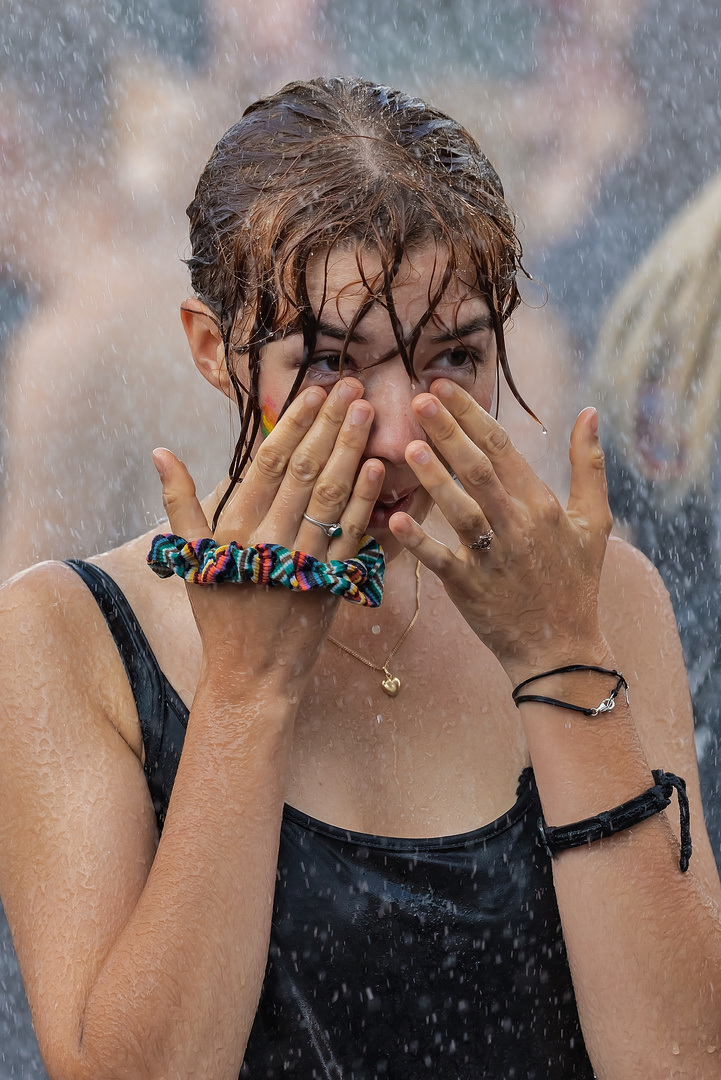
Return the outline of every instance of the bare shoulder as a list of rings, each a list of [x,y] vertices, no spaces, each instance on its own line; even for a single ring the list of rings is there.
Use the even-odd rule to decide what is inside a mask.
[[[632,654],[642,665],[652,659],[654,652],[661,643],[680,661],[681,653],[671,601],[658,570],[640,551],[621,538],[611,537],[608,547],[602,575],[599,596],[599,609],[602,628],[609,641],[620,645],[624,652]]]
[[[652,593],[661,595],[666,593],[660,574],[651,561],[639,550],[626,540],[613,534],[609,539],[602,577],[601,586],[602,594],[609,589],[621,589],[622,598],[627,593],[632,595],[640,591],[649,597]]]
[[[50,695],[59,700],[71,699],[80,692],[87,701],[88,709],[111,724],[138,757],[142,757],[142,744],[134,701],[122,662],[106,622],[86,584],[72,568],[62,562],[42,562],[14,576],[0,587],[0,672],[9,697],[7,705],[15,699],[30,704],[36,694]],[[13,719],[11,707],[4,715]]]
[[[6,582],[0,590],[0,792],[0,890],[26,986],[40,1046],[51,1074],[62,1073],[61,1061],[75,1039],[87,994],[105,955],[137,901],[153,859],[157,837],[155,817],[129,719],[135,712],[132,694],[113,640],[89,590],[70,566],[44,562]]]
[[[602,630],[629,684],[638,688],[634,702],[634,715],[640,728],[646,724],[646,719],[655,716],[668,716],[667,725],[679,711],[686,719],[689,709],[689,697],[682,652],[670,598],[658,571],[644,555],[621,538],[611,537],[603,570],[599,598],[599,617]]]

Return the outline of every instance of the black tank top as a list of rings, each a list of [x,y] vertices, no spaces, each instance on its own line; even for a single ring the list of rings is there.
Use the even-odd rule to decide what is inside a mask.
[[[439,838],[407,839],[353,833],[316,820],[286,805],[283,815],[268,966],[240,1077],[250,1080],[566,1080],[592,1080],[593,1072],[582,1038],[548,858],[537,839],[540,805],[530,768],[521,773],[516,804],[501,818],[472,832]],[[134,692],[145,749],[145,771],[160,829],[166,813],[188,722],[188,710],[165,678],[124,595],[110,577],[94,565],[73,560],[69,564],[87,583],[110,627]]]

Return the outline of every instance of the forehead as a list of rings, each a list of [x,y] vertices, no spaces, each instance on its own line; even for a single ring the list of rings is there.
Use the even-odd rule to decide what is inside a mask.
[[[316,316],[327,322],[348,326],[361,305],[367,301],[369,286],[373,291],[382,290],[378,300],[363,318],[364,334],[373,329],[386,330],[390,325],[382,293],[383,271],[381,256],[371,247],[338,247],[311,257],[307,270],[308,295]],[[393,280],[392,293],[395,311],[405,330],[412,328],[422,319],[442,282],[447,263],[447,255],[435,244],[430,242],[405,254]],[[452,276],[434,313],[434,319],[452,327],[458,321],[488,311],[488,305],[474,283],[475,275],[470,263],[465,267],[462,262]]]

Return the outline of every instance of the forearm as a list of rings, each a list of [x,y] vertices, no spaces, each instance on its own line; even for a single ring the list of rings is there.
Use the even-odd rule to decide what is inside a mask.
[[[667,811],[604,841],[557,853],[553,863],[554,881],[585,1040],[599,1080],[648,1080],[672,1076],[705,1080],[718,1075],[721,1046],[721,1012],[714,998],[714,986],[721,977],[721,924],[718,911],[705,895],[691,869],[683,875],[679,869],[679,850],[667,816],[677,814],[676,799]],[[619,805],[652,786],[651,767],[669,767],[669,762],[647,762],[622,692],[613,711],[592,718],[539,703],[525,703],[520,707],[547,824],[566,825]],[[587,706],[597,705],[610,689],[608,677],[576,672],[535,683],[529,691]],[[595,649],[578,661],[616,667],[612,656]]]
[[[84,1013],[79,1076],[237,1078],[266,966],[289,741],[295,708],[287,696],[257,682],[240,696],[224,685],[220,693],[205,679],[196,694],[163,834],[146,884],[136,906],[92,986]]]

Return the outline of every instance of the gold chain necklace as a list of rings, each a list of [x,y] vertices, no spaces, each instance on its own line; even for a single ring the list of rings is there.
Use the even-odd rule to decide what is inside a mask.
[[[415,571],[416,581],[416,605],[415,612],[409,624],[393,648],[383,664],[378,665],[369,660],[331,636],[327,639],[342,650],[373,670],[383,672],[384,676],[380,686],[389,697],[396,697],[401,687],[401,682],[399,678],[391,673],[388,666],[412,630],[419,616],[420,610],[421,587],[420,582],[420,564],[418,560]]]

